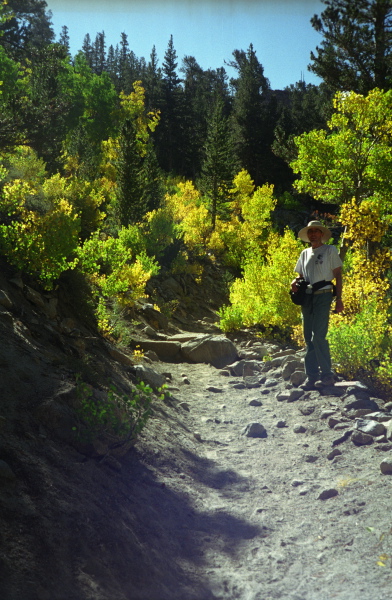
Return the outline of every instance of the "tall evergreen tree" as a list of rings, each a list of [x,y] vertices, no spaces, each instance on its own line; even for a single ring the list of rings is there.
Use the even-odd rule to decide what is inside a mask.
[[[69,55],[70,47],[70,40],[68,26],[64,25],[61,30],[61,32],[59,38],[59,42],[66,50]]]
[[[106,63],[106,69],[112,80],[117,90],[118,76],[118,47],[115,49],[111,44],[108,49]],[[117,54],[116,52],[117,49]]]
[[[72,72],[69,67],[69,58],[64,47],[59,44],[54,44],[36,51],[32,54],[31,69],[29,76],[29,97],[24,110],[24,116],[28,138],[28,142],[46,162],[49,170],[54,171],[60,167],[60,156],[62,145],[70,126],[72,126],[75,98],[73,93],[71,80]]]
[[[275,158],[271,149],[274,138],[273,134],[277,118],[277,111],[276,100],[268,93],[269,83],[264,74],[264,69],[258,60],[252,44],[246,52],[235,50],[233,54],[235,60],[229,64],[238,71],[238,78],[230,80],[235,92],[232,115],[235,147],[237,156],[241,166],[249,172],[256,185],[261,185],[267,182],[273,183],[275,164]]]
[[[83,43],[82,46],[82,50],[81,50],[85,57],[88,65],[91,69],[93,62],[93,48],[90,36],[88,32],[84,37]]]
[[[218,95],[209,120],[207,137],[204,149],[204,160],[202,166],[202,174],[200,182],[201,191],[209,198],[212,229],[215,229],[216,218],[220,210],[229,199],[229,190],[232,185],[235,169],[234,151],[229,129],[228,120],[224,113],[224,101]]]
[[[182,175],[184,168],[182,120],[183,114],[183,91],[181,85],[181,81],[177,74],[177,56],[173,42],[173,36],[171,35],[165,55],[162,67],[163,78],[162,83],[162,95],[158,107],[161,111],[161,118],[156,137],[157,145],[157,152],[160,166],[167,172],[174,172]]]
[[[280,100],[280,112],[275,131],[275,139],[273,145],[273,150],[275,154],[285,160],[288,164],[296,158],[297,154],[297,150],[294,142],[294,137],[312,129],[319,129],[326,128],[326,124],[332,110],[331,95],[325,85],[317,86],[311,84],[307,84],[303,81],[299,81],[294,85],[285,88],[284,93],[283,100]],[[293,180],[292,173],[289,181]]]
[[[189,178],[195,179],[200,173],[202,157],[203,147],[206,137],[207,125],[207,115],[211,105],[211,99],[208,88],[208,80],[207,75],[199,65],[193,56],[185,56],[182,62],[182,66],[180,70],[183,73],[184,97],[183,131],[184,135],[184,175]]]
[[[158,106],[161,93],[162,75],[161,70],[158,66],[158,59],[155,45],[154,45],[151,52],[149,61],[147,65],[143,82],[145,87],[146,97],[146,108],[150,110],[154,109]]]
[[[315,14],[311,20],[311,24],[323,37],[320,47],[316,47],[316,53],[311,53],[312,62],[309,66],[309,70],[321,77],[332,91],[346,91],[351,90],[360,93],[365,93],[376,87],[386,90],[391,88],[392,84],[392,4],[391,0],[322,0],[326,6],[320,17]]]
[[[122,126],[119,141],[120,146],[119,151],[117,169],[117,199],[119,218],[121,225],[126,226],[139,221],[146,211],[146,208],[143,196],[143,190],[141,173],[143,161],[138,150],[135,122],[131,119],[127,119]]]
[[[105,35],[104,31],[96,34],[96,37],[92,49],[92,62],[91,66],[93,71],[98,75],[101,75],[104,70],[106,70],[106,50]]]
[[[119,84],[120,90],[128,94],[132,89],[132,83],[131,81],[129,64],[130,56],[128,37],[126,33],[122,31],[121,36],[119,52]]]
[[[140,174],[142,191],[142,198],[143,214],[158,208],[161,204],[164,196],[164,188],[162,172],[159,166],[152,140],[150,140],[146,149],[146,154],[143,160],[143,166]]]
[[[22,60],[28,55],[31,49],[39,49],[51,43],[54,39],[54,33],[51,22],[51,11],[46,12],[47,4],[44,0],[7,0],[3,7],[4,15],[10,17],[0,24],[0,44],[5,47],[8,53],[13,57]]]

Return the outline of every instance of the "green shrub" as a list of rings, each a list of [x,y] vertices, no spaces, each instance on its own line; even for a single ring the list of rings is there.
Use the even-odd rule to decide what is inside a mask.
[[[143,251],[135,257],[132,250],[129,246],[129,238],[120,231],[118,238],[103,236],[97,233],[91,236],[77,251],[79,263],[78,267],[86,275],[97,303],[97,315],[99,327],[103,333],[110,334],[113,330],[111,314],[111,305],[115,302],[120,307],[132,307],[138,299],[145,295],[145,286],[150,277],[158,272],[158,267],[155,261]],[[129,234],[128,228],[125,234]]]
[[[123,394],[117,390],[115,386],[111,385],[108,391],[106,401],[95,398],[93,394],[93,389],[77,376],[77,389],[78,405],[76,411],[79,424],[73,428],[78,438],[84,442],[92,442],[97,439],[104,439],[116,447],[132,442],[145,426],[151,413],[151,403],[153,395],[153,389],[142,382],[136,385],[134,390],[129,394]]]
[[[221,327],[224,331],[228,331],[259,324],[266,328],[278,328],[282,330],[289,330],[300,323],[300,309],[290,301],[289,294],[290,284],[294,276],[293,269],[302,247],[290,231],[286,230],[283,236],[271,234],[268,241],[269,252],[265,260],[258,254],[251,254],[245,261],[242,278],[235,280],[231,287],[230,296],[231,305],[220,310]]]
[[[391,328],[389,324],[387,310],[382,308],[376,298],[369,298],[363,305],[361,311],[348,322],[343,320],[333,319],[330,327],[328,336],[332,358],[338,370],[348,378],[363,377],[367,374],[375,378],[379,369],[379,375],[387,374],[390,354],[392,349],[392,344],[390,340],[390,332]],[[375,368],[381,362],[381,369]]]
[[[53,208],[42,215],[26,209],[24,199],[19,196],[20,189],[19,182],[17,180],[7,186],[0,201],[0,212],[7,213],[10,222],[0,225],[0,251],[12,265],[24,272],[32,275],[40,281],[46,289],[51,289],[61,273],[75,266],[74,260],[80,229],[80,219],[71,206],[64,200],[60,200]]]

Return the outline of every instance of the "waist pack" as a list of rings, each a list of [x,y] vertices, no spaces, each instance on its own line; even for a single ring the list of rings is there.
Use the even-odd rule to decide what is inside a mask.
[[[327,285],[331,284],[333,282],[323,280],[315,283],[312,285],[308,282],[301,278],[297,282],[297,291],[293,292],[292,290],[289,291],[290,297],[293,303],[297,305],[303,305],[307,296],[312,294],[316,291]]]

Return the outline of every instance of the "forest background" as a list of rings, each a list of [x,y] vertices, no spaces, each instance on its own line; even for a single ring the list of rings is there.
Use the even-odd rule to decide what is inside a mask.
[[[224,332],[252,326],[262,334],[302,342],[299,308],[289,301],[288,291],[294,265],[303,246],[295,233],[315,216],[329,226],[344,262],[344,314],[332,316],[329,338],[335,368],[346,377],[359,377],[385,393],[391,390],[392,365],[390,269],[392,158],[392,3],[388,0],[325,0],[322,14],[308,17],[323,41],[310,55],[310,70],[323,80],[319,86],[297,82],[282,91],[272,90],[252,44],[246,50],[234,48],[229,65],[237,75],[229,79],[225,68],[202,70],[194,56],[184,56],[180,66],[171,36],[161,67],[154,46],[149,61],[137,57],[129,46],[127,35],[123,33],[118,45],[106,47],[104,31],[93,40],[86,34],[81,51],[71,57],[66,26],[56,41],[45,0],[9,0],[0,7],[0,251],[3,262],[24,273],[45,290],[67,281],[83,290],[101,334],[126,344],[133,304],[144,295],[147,282],[155,277],[190,272],[201,285],[207,265],[218,266],[229,291],[230,303],[220,309],[220,325]],[[165,311],[176,311],[175,302],[158,308]]]

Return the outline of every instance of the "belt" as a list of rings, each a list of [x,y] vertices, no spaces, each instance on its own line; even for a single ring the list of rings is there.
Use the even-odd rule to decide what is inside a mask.
[[[333,289],[331,288],[327,288],[329,289],[324,289],[315,291],[314,294],[315,295],[327,293],[332,293],[333,291]]]

